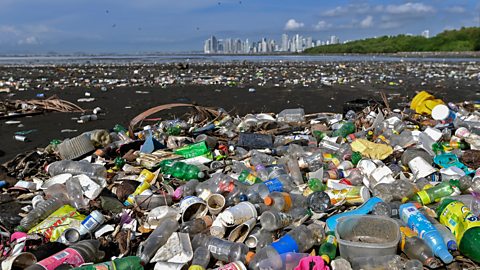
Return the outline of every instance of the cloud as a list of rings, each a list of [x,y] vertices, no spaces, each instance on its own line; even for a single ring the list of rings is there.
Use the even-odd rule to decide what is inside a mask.
[[[302,28],[304,27],[304,23],[300,22],[298,22],[294,19],[289,19],[285,25],[284,29],[287,31],[297,30]]]
[[[40,44],[40,43],[36,37],[34,36],[31,36],[27,37],[23,39],[18,40],[18,42],[16,42],[20,45],[35,45]]]
[[[367,13],[371,10],[371,6],[367,4],[363,3],[365,4],[350,4],[346,6],[338,6],[332,9],[326,11],[321,15],[332,17],[347,15],[354,14],[363,14]]]
[[[465,13],[466,9],[464,7],[460,6],[454,6],[446,9],[447,11],[452,13],[456,13],[460,14],[461,13]]]
[[[385,21],[387,22],[383,22],[378,26],[382,29],[392,29],[400,27],[403,24],[397,21]]]
[[[326,30],[332,27],[332,24],[330,24],[323,20],[320,21],[312,27],[316,30],[319,31]]]
[[[435,12],[435,9],[431,6],[426,5],[422,3],[415,3],[409,2],[404,4],[398,5],[388,5],[385,9],[386,13],[397,14],[412,14],[412,13],[416,14],[423,13],[421,14],[427,13],[431,13]]]
[[[360,22],[360,26],[363,28],[369,28],[373,26],[373,17],[369,15]]]

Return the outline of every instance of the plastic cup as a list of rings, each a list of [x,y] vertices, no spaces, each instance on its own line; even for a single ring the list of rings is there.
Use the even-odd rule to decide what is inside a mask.
[[[232,230],[228,237],[228,241],[243,243],[249,235],[249,234],[256,224],[256,218],[252,218],[242,224],[238,225],[237,227]]]
[[[229,208],[219,215],[225,227],[231,227],[236,225],[241,224],[252,218],[257,218],[258,214],[255,207],[252,203],[248,202],[242,202],[234,206]]]
[[[216,215],[220,213],[224,207],[225,205],[225,197],[220,194],[211,194],[206,200],[208,210],[211,215]]]
[[[203,200],[198,197],[192,196],[188,196],[183,199],[180,203],[180,208],[182,215],[181,217],[183,222],[189,221],[198,218],[204,217],[207,213],[208,209],[207,208],[207,204]]]

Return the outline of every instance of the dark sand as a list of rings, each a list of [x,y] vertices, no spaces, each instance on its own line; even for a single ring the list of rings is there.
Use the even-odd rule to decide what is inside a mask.
[[[110,129],[117,123],[127,126],[131,119],[147,109],[155,106],[174,102],[191,103],[206,106],[222,107],[227,110],[241,115],[254,112],[273,112],[277,113],[286,108],[303,107],[307,113],[322,112],[342,112],[344,102],[357,98],[373,98],[381,101],[379,91],[383,91],[393,99],[389,100],[393,106],[398,103],[408,103],[416,91],[423,89],[429,90],[447,101],[457,102],[467,100],[477,100],[476,92],[480,89],[478,84],[473,84],[464,85],[460,82],[446,82],[442,85],[417,86],[406,83],[400,86],[358,85],[344,85],[324,86],[320,88],[287,88],[277,87],[263,88],[255,87],[256,92],[250,94],[247,87],[241,88],[221,86],[171,86],[164,89],[157,87],[118,88],[105,92],[95,89],[74,88],[70,89],[55,89],[44,92],[47,97],[54,95],[66,100],[76,102],[78,98],[83,98],[87,90],[96,101],[88,103],[78,103],[82,108],[91,110],[98,106],[104,110],[98,120],[81,124],[71,119],[82,115],[78,113],[50,113],[29,117],[19,118],[10,120],[20,120],[24,126],[10,125],[5,124],[6,120],[0,121],[0,162],[4,162],[12,158],[17,154],[26,151],[45,147],[53,139],[63,139],[75,136],[83,132],[99,128]],[[28,135],[29,142],[22,142],[14,140],[14,132],[37,129],[37,131]],[[15,91],[15,95],[10,99],[34,99],[37,91]],[[155,117],[172,117],[172,111],[167,111]],[[62,133],[62,129],[78,130],[74,132]],[[8,95],[0,92],[0,99],[6,99]],[[149,94],[138,94],[134,91],[147,91]],[[181,116],[182,112],[177,110],[176,115]],[[130,105],[130,109],[124,108]]]

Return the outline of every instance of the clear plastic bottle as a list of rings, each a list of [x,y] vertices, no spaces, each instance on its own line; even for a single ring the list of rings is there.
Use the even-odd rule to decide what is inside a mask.
[[[308,208],[312,211],[316,213],[323,213],[330,209],[332,205],[331,200],[329,196],[326,192],[322,191],[316,191],[309,195],[307,199]],[[293,205],[297,206],[298,205],[295,201]]]
[[[213,221],[212,217],[208,216],[204,216],[206,217],[196,219],[182,223],[180,227],[180,232],[187,233],[191,235],[203,232],[207,229],[212,225]]]
[[[88,204],[88,201],[84,198],[83,194],[84,192],[80,183],[79,179],[75,177],[73,177],[67,181],[66,186],[67,192],[73,206],[77,209],[83,209],[87,208]]]
[[[259,263],[259,268],[262,269],[294,269],[299,263],[301,259],[309,256],[309,254],[305,253],[298,253],[288,252],[290,253],[279,254],[268,258],[260,262]]]
[[[179,229],[179,225],[177,221],[173,219],[166,219],[161,221],[161,222],[157,227],[139,247],[137,254],[137,256],[141,258],[142,265],[148,264],[150,260],[155,254],[158,249],[166,243],[168,239],[173,233]]]
[[[104,252],[99,250],[100,242],[94,239],[89,240],[84,240],[77,243],[65,249],[26,268],[26,270],[52,270],[57,269],[62,265],[69,265],[72,267],[77,267],[85,263],[96,262],[100,260],[105,256]]]
[[[64,205],[69,203],[68,198],[63,194],[61,194],[56,197],[51,198],[38,204],[35,209],[29,212],[27,216],[22,219],[16,229],[18,231],[26,232],[46,218],[51,214]]]
[[[400,270],[404,270],[404,264],[402,258],[398,255],[384,255],[386,256],[372,257],[364,257],[356,258],[351,261],[353,269],[363,269],[367,270],[379,269]]]
[[[293,206],[298,207],[307,207],[306,197],[289,193],[283,192],[273,192],[264,198],[265,205],[269,206],[273,209],[280,211],[285,212],[289,211]]]
[[[192,241],[193,246],[198,247],[202,246],[207,248],[210,252],[212,257],[218,260],[225,262],[241,261],[243,263],[249,261],[252,255],[251,252],[249,255],[249,248],[245,244],[241,243],[233,242],[225,240],[212,236],[208,236],[204,234],[197,234]]]
[[[255,248],[258,250],[272,243],[273,241],[273,232],[268,231],[260,229],[261,228],[256,227],[251,233],[245,241],[245,244],[250,248]]]
[[[428,246],[424,240],[417,236],[417,234],[407,227],[400,227],[401,236],[400,249],[406,254],[408,258],[418,260],[422,262],[426,266],[431,268],[435,268],[440,267],[441,263],[434,255],[432,249]]]
[[[294,216],[289,213],[284,213],[276,210],[273,210],[269,211],[265,211],[260,217],[260,222],[263,230],[270,231],[274,231],[288,226],[294,222],[295,218]]]
[[[207,247],[201,246],[199,246],[194,252],[191,267],[190,265],[189,270],[204,270],[207,268],[210,261],[210,253]]]
[[[250,158],[250,163],[255,169],[256,175],[263,181],[269,180],[268,179],[268,172],[261,160],[258,157],[254,156]]]
[[[288,157],[287,162],[288,169],[293,180],[296,185],[300,185],[304,184],[304,182],[302,174],[298,165],[298,161],[293,157],[289,156],[291,157]]]
[[[258,270],[260,262],[278,255],[290,252],[302,253],[321,243],[325,236],[325,232],[322,226],[315,224],[311,224],[307,226],[301,225],[295,228],[282,237],[277,241],[263,248],[257,252],[253,259],[249,264],[249,269]]]
[[[107,174],[105,167],[101,165],[95,164],[90,163],[86,161],[81,161],[63,160],[61,161],[57,161],[50,164],[46,167],[47,172],[52,176],[53,176],[65,173],[69,173],[73,175],[78,175],[82,174],[86,175],[93,180],[102,186],[106,182],[106,178]]]

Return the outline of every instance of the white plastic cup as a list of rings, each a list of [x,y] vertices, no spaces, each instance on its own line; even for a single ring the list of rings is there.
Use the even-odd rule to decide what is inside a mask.
[[[211,215],[216,215],[220,213],[225,206],[226,201],[224,196],[223,196],[220,194],[211,194],[206,200],[208,210]]]
[[[252,218],[257,218],[258,214],[256,208],[252,203],[248,202],[242,202],[227,209],[219,215],[225,227],[230,227],[241,224]]]

